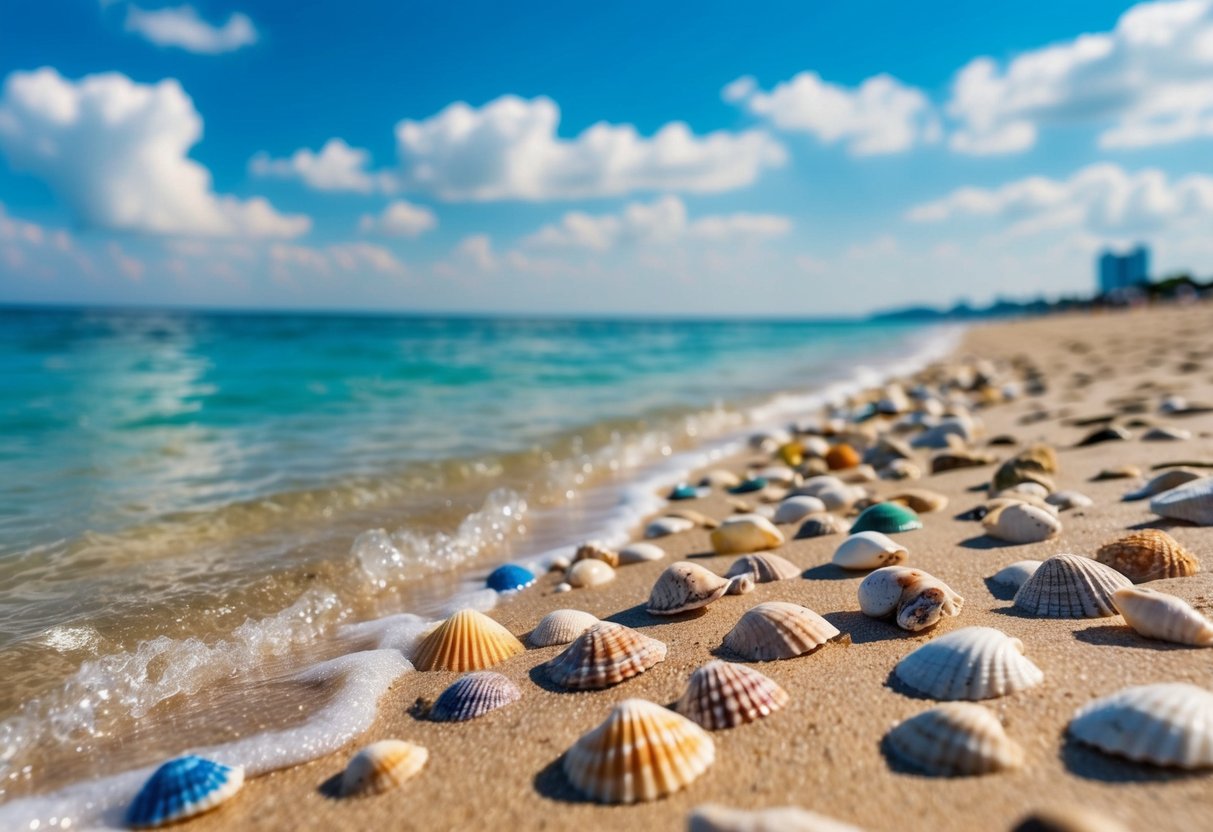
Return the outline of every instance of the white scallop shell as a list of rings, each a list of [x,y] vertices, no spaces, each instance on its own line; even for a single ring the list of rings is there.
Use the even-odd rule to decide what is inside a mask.
[[[528,637],[529,642],[534,646],[541,647],[571,643],[587,629],[600,621],[595,616],[587,612],[573,609],[558,609],[544,616]]]
[[[1024,762],[1024,750],[1007,735],[996,715],[984,706],[968,702],[948,702],[909,718],[894,727],[886,736],[887,747],[895,757],[930,775],[955,776],[978,775],[1019,768]]]
[[[1080,492],[1071,490],[1061,490],[1052,493],[1045,497],[1046,502],[1062,511],[1092,506],[1094,502],[1091,498]]]
[[[672,615],[704,607],[723,596],[729,588],[730,581],[715,574],[698,564],[687,561],[679,561],[666,568],[653,586],[646,607],[648,612],[658,615]]]
[[[792,658],[812,652],[840,634],[839,630],[812,610],[792,603],[773,601],[760,604],[748,610],[724,638],[723,643],[727,649],[750,661],[767,661]]]
[[[1119,588],[1131,586],[1131,581],[1119,572],[1090,558],[1064,553],[1047,559],[1019,589],[1014,598],[1014,606],[1037,617],[1060,618],[1089,618],[1113,616],[1117,614],[1111,600],[1111,594]]]
[[[1123,495],[1122,500],[1127,501],[1140,500],[1169,490],[1197,479],[1201,479],[1203,475],[1198,471],[1187,468],[1173,468],[1165,471],[1155,476],[1139,488]]]
[[[1039,568],[1043,561],[1021,560],[1008,565],[991,577],[992,581],[997,584],[1009,587],[1017,591]]]
[[[1175,596],[1142,587],[1124,587],[1113,592],[1112,602],[1131,628],[1145,637],[1181,644],[1204,647],[1213,647],[1213,623],[1182,599]]]
[[[1137,761],[1189,769],[1213,767],[1213,693],[1203,688],[1184,683],[1163,683],[1126,688],[1081,707],[1067,728],[1077,740],[1111,754]]]
[[[986,534],[997,539],[1013,543],[1028,543],[1046,540],[1058,534],[1061,529],[1061,524],[1057,517],[1038,507],[1023,503],[1013,503],[990,513],[982,520]]]
[[[768,520],[758,515],[748,514],[733,516],[723,521],[720,526],[712,531],[710,537],[713,548],[717,554],[743,554],[776,548],[784,542],[784,537],[781,531]]]
[[[860,828],[796,807],[777,807],[751,811],[729,808],[714,804],[706,804],[695,808],[688,819],[687,832],[864,832]]]
[[[881,532],[873,531],[861,531],[847,537],[836,549],[832,559],[833,564],[844,569],[855,570],[866,570],[904,563],[908,558],[908,549]]]
[[[781,502],[774,510],[773,521],[778,524],[788,524],[798,522],[810,514],[827,511],[824,502],[816,497],[805,495],[794,495]]]
[[[881,618],[895,614],[897,626],[910,631],[919,631],[934,626],[942,617],[959,615],[965,600],[939,579],[921,570],[900,566],[891,566],[878,569],[866,577],[857,590],[861,611],[870,617]]]
[[[572,564],[566,572],[566,581],[573,587],[583,588],[597,586],[613,581],[615,577],[615,570],[609,565],[603,561],[595,559],[586,559]]]
[[[894,676],[911,689],[936,700],[979,700],[995,698],[1033,687],[1043,681],[1043,672],[1023,655],[1023,642],[995,629],[986,627],[968,627],[953,631],[928,642],[906,656],[895,667]]]
[[[641,542],[637,542],[624,547],[619,551],[619,560],[621,565],[625,565],[660,560],[666,558],[666,552],[655,544]]]
[[[1164,517],[1185,520],[1201,526],[1213,525],[1213,477],[1204,477],[1163,492],[1153,497],[1149,505],[1152,512]]]
[[[695,527],[695,523],[685,518],[665,516],[656,518],[647,524],[644,531],[645,538],[649,539],[658,538],[689,531]]]

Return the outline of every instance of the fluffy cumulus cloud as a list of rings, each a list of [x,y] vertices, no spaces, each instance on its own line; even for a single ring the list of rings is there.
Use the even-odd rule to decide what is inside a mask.
[[[387,236],[416,237],[437,227],[438,221],[433,211],[427,207],[402,200],[394,200],[378,215],[366,214],[361,217],[358,228],[364,233],[377,233]]]
[[[1177,0],[1173,2],[1140,3],[1123,14],[1112,32],[1089,34],[1021,54],[1004,65],[985,57],[973,60],[957,74],[947,112],[960,124],[949,140],[953,150],[973,154],[1017,153],[1034,146],[1041,127],[1092,123],[1102,128],[1098,143],[1105,148],[1134,148],[1213,136],[1213,0]]]
[[[602,197],[654,190],[703,193],[724,192],[752,184],[765,169],[781,166],[786,158],[785,149],[767,134],[756,130],[737,134],[721,131],[699,136],[681,121],[667,124],[650,137],[641,136],[633,126],[596,123],[571,139],[557,136],[561,113],[556,103],[544,96],[529,100],[506,95],[478,108],[457,101],[424,121],[404,120],[395,126],[403,186],[451,201],[544,200]]]
[[[825,144],[843,143],[851,154],[858,156],[898,153],[920,144],[938,141],[940,128],[934,109],[924,93],[886,74],[874,76],[852,89],[825,81],[816,72],[805,71],[765,92],[749,75],[738,79],[723,88],[722,97],[781,130],[811,134]]]
[[[66,79],[51,67],[31,72],[16,72],[7,77],[0,100],[0,149],[14,168],[44,179],[82,225],[108,229],[192,236],[295,237],[311,227],[308,217],[280,214],[263,198],[242,199],[214,193],[210,171],[186,155],[202,136],[202,121],[188,96],[174,79],[142,85],[117,72],[90,76],[77,81]]]
[[[339,137],[326,142],[318,153],[306,148],[295,151],[290,157],[277,159],[264,152],[258,153],[250,160],[249,168],[252,175],[297,180],[314,190],[331,192],[346,191],[368,194],[375,192],[392,192],[395,187],[393,176],[386,172],[373,172],[369,169],[371,160],[369,151],[352,147]]]
[[[128,31],[135,33],[157,46],[179,48],[193,53],[214,55],[234,51],[257,42],[258,34],[250,18],[242,13],[233,13],[222,26],[213,25],[202,19],[192,6],[186,5],[178,7],[146,10],[132,4],[128,9],[125,26]]]

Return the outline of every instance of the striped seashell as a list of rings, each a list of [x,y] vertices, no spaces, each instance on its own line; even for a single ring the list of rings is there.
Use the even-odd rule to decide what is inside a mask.
[[[750,575],[755,583],[764,583],[790,579],[800,576],[801,569],[783,557],[771,553],[746,555],[734,561],[725,575],[726,579],[746,575]]]
[[[1054,556],[1044,561],[1029,579],[1017,591],[1013,601],[1015,607],[1037,617],[1058,618],[1091,618],[1112,616],[1118,614],[1111,600],[1112,593],[1119,588],[1131,586],[1130,581],[1114,569],[1082,556],[1067,553]]]
[[[789,700],[789,696],[783,688],[760,671],[744,665],[712,660],[695,671],[690,677],[686,691],[674,706],[677,711],[708,730],[725,729],[752,722],[770,715],[784,706]]]
[[[563,769],[571,784],[581,793],[601,803],[628,804],[659,799],[684,789],[707,770],[715,760],[715,746],[709,734],[689,719],[649,701],[638,699],[627,699],[615,706],[605,721],[577,740],[564,756]]]
[[[1060,520],[1052,514],[1036,506],[1019,503],[1014,503],[997,509],[986,515],[982,522],[985,533],[990,537],[1016,544],[1039,542],[1056,536],[1061,530]]]
[[[1095,503],[1091,498],[1080,492],[1071,490],[1062,490],[1051,493],[1044,498],[1047,503],[1054,506],[1060,511],[1065,511],[1077,508],[1091,507]]]
[[[695,523],[683,517],[657,517],[647,524],[644,531],[645,539],[659,538],[689,531],[695,527]]]
[[[883,533],[874,531],[865,531],[852,534],[843,541],[835,551],[832,558],[832,563],[841,568],[851,570],[867,570],[904,563],[908,560],[908,550],[904,547]]]
[[[572,609],[558,609],[544,616],[532,632],[528,639],[533,646],[543,647],[570,643],[592,626],[598,622],[597,618],[588,612]]]
[[[1128,828],[1107,816],[1083,807],[1069,806],[1036,810],[1023,817],[1010,832],[1131,832]]]
[[[1000,697],[1036,686],[1043,681],[1043,673],[1023,654],[1023,642],[995,629],[986,627],[967,627],[947,633],[924,644],[903,658],[895,667],[894,676],[912,690],[936,700],[982,700]]]
[[[950,776],[981,775],[1020,768],[1024,761],[1024,750],[1008,736],[995,714],[984,706],[968,702],[949,702],[914,716],[898,724],[886,736],[886,744],[892,755],[929,775]]]
[[[479,670],[489,668],[525,651],[524,645],[500,624],[482,613],[471,609],[464,609],[449,617],[423,639],[416,649],[412,661],[417,669],[423,671],[443,670],[456,671]]]
[[[688,561],[679,561],[666,568],[653,586],[646,607],[647,612],[658,615],[672,615],[704,607],[723,596],[729,588],[729,580],[721,577],[699,565]]]
[[[640,674],[666,659],[667,649],[665,644],[622,625],[603,621],[590,627],[576,639],[561,653],[544,665],[547,677],[554,683],[569,690],[591,690],[607,688]]]
[[[758,810],[746,810],[734,809],[714,804],[705,804],[694,809],[688,819],[688,832],[864,832],[859,828],[798,807],[777,807]]]
[[[716,469],[707,472],[699,481],[700,487],[706,487],[724,489],[732,488],[740,484],[741,480],[739,476],[733,472],[722,469]]]
[[[574,555],[573,559],[574,563],[584,560],[593,559],[603,561],[614,569],[620,565],[620,558],[619,553],[606,547],[597,541],[590,541],[579,546]]]
[[[1013,563],[1005,567],[990,578],[994,583],[1012,588],[1017,591],[1037,570],[1043,561],[1022,560]]]
[[[126,812],[125,822],[133,828],[149,828],[162,826],[210,811],[228,800],[240,790],[244,781],[244,768],[228,766],[196,755],[186,755],[168,761],[158,767],[139,790]],[[38,828],[36,822],[29,828]]]
[[[898,503],[906,506],[919,514],[940,511],[946,508],[949,501],[945,495],[925,489],[905,489],[888,495],[886,502]]]
[[[833,514],[824,513],[809,516],[799,528],[797,534],[797,538],[808,538],[848,533],[851,527],[849,523]]]
[[[428,751],[422,746],[396,739],[388,739],[372,743],[359,751],[352,757],[341,776],[339,790],[340,796],[370,795],[383,793],[398,787],[421,771],[428,759]]]
[[[965,600],[942,581],[921,570],[900,566],[891,566],[878,569],[866,577],[857,590],[861,611],[872,618],[894,616],[898,626],[909,631],[920,631],[936,625],[942,617],[959,615]]]
[[[1152,498],[1149,505],[1151,512],[1167,518],[1184,520],[1202,526],[1213,525],[1213,477],[1203,477],[1158,494]]]
[[[1112,597],[1113,603],[1129,625],[1137,632],[1146,637],[1190,646],[1213,647],[1213,623],[1183,600],[1175,596],[1142,587],[1127,587],[1116,590]]]
[[[572,564],[566,572],[566,579],[571,586],[579,588],[585,588],[602,585],[615,580],[615,571],[610,565],[603,561],[595,559],[586,559]]]
[[[429,711],[428,718],[433,721],[444,722],[457,722],[469,720],[517,701],[521,698],[521,692],[516,684],[502,674],[491,671],[472,672],[459,679],[441,693]]]
[[[782,532],[767,519],[757,515],[734,515],[722,522],[718,528],[712,531],[710,538],[714,551],[718,554],[742,554],[773,549],[785,542]]]
[[[666,552],[655,544],[639,542],[630,544],[619,551],[620,565],[627,565],[644,562],[650,562],[666,558]]]
[[[840,635],[839,630],[812,610],[792,603],[773,601],[760,604],[747,611],[723,640],[724,647],[746,660],[755,661],[768,661],[793,658],[813,652],[830,640]]]
[[[1117,540],[1101,546],[1095,555],[1098,562],[1115,569],[1136,584],[1158,579],[1192,576],[1200,571],[1199,559],[1184,549],[1168,532],[1156,529],[1144,529],[1129,534]]]
[[[1186,769],[1213,768],[1213,693],[1203,688],[1184,683],[1163,683],[1126,688],[1088,704],[1078,710],[1068,727],[1069,733],[1079,741],[1110,754],[1136,761]]]
[[[1165,471],[1152,478],[1139,488],[1123,495],[1122,500],[1127,501],[1134,501],[1155,495],[1195,480],[1202,478],[1203,474],[1193,469],[1185,468],[1174,468]]]
[[[772,520],[778,524],[788,524],[798,522],[810,514],[826,512],[826,507],[823,501],[816,497],[805,495],[793,495],[781,502],[776,508]]]

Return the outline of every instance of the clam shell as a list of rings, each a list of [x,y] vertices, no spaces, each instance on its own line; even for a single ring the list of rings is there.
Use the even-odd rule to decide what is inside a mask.
[[[718,528],[712,531],[710,539],[716,554],[742,554],[773,549],[784,543],[784,535],[768,520],[760,516],[752,515],[735,515],[722,522]]]
[[[139,790],[126,812],[126,824],[136,828],[148,828],[161,826],[198,815],[215,808],[230,798],[240,790],[244,781],[244,770],[239,767],[231,767],[194,755],[186,755],[168,761],[158,767]]]
[[[862,496],[858,487],[849,485],[833,475],[823,475],[810,478],[793,491],[793,495],[803,495],[816,497],[822,501],[828,511],[846,511]]]
[[[895,615],[898,626],[909,631],[919,631],[934,626],[942,617],[959,615],[965,600],[942,581],[923,571],[900,566],[890,566],[878,569],[866,577],[857,590],[861,611],[870,617],[879,618]]]
[[[597,618],[588,612],[572,609],[558,609],[544,616],[529,636],[528,640],[533,646],[543,647],[570,643],[592,626],[598,622]]]
[[[1112,592],[1131,585],[1130,581],[1114,569],[1088,558],[1072,554],[1059,554],[1044,561],[1031,577],[1017,591],[1013,601],[1014,606],[1037,617],[1058,618],[1091,618],[1112,616],[1118,614],[1111,600]]]
[[[521,698],[521,692],[516,684],[502,674],[491,671],[480,671],[471,673],[459,679],[441,693],[429,711],[428,718],[433,721],[444,722],[457,722],[469,720],[517,701]]]
[[[1137,632],[1146,637],[1181,644],[1203,647],[1213,647],[1213,623],[1183,600],[1175,596],[1142,587],[1127,587],[1116,590],[1112,597],[1113,603],[1129,625]]]
[[[994,583],[1012,588],[1017,591],[1039,568],[1043,561],[1027,560],[1021,560],[1008,565],[993,575],[991,579]]]
[[[809,516],[800,526],[797,533],[797,538],[808,538],[838,534],[846,534],[850,529],[850,524],[833,514],[824,513]]]
[[[555,684],[570,690],[590,690],[607,688],[640,674],[665,659],[667,652],[666,644],[619,624],[602,621],[587,629],[561,653],[544,665],[547,677]]]
[[[667,516],[654,519],[645,526],[644,537],[648,539],[658,538],[689,531],[695,527],[695,523],[684,518]]]
[[[1024,655],[1022,642],[995,629],[986,627],[967,627],[947,633],[924,644],[903,658],[894,669],[894,676],[912,690],[936,700],[980,700],[996,698],[1033,687],[1043,681],[1043,673]]]
[[[1094,502],[1091,498],[1077,491],[1070,490],[1054,491],[1045,497],[1047,503],[1056,507],[1061,511],[1092,506]]]
[[[915,448],[930,448],[939,449],[948,447],[948,437],[956,437],[967,443],[972,441],[975,437],[971,423],[967,419],[949,418],[924,431],[912,439],[911,446]]]
[[[760,604],[747,611],[723,640],[724,647],[748,661],[768,661],[791,658],[812,652],[840,634],[839,630],[812,610],[792,603],[773,601]]]
[[[672,615],[707,606],[725,594],[729,586],[729,580],[716,575],[700,565],[687,561],[679,561],[666,568],[653,586],[646,607],[648,612],[658,615]]]
[[[577,740],[564,756],[563,769],[571,784],[581,793],[599,802],[627,804],[655,800],[679,791],[697,779],[715,761],[715,747],[710,735],[692,721],[654,703],[638,699],[628,699],[616,705],[603,723]]]
[[[1149,505],[1152,512],[1164,517],[1183,520],[1202,526],[1213,525],[1213,477],[1202,477],[1161,493],[1152,498]]]
[[[666,552],[655,544],[639,542],[630,544],[619,551],[619,559],[620,565],[625,565],[660,560],[666,558]]]
[[[607,548],[598,542],[587,542],[578,547],[573,558],[573,563],[590,559],[599,560],[614,568],[620,566],[620,557],[619,553]]]
[[[862,511],[850,528],[853,534],[863,531],[876,531],[885,534],[900,533],[923,528],[923,524],[913,510],[899,503],[886,502],[873,505]]]
[[[1203,476],[1200,472],[1185,468],[1175,468],[1164,471],[1152,478],[1140,488],[1127,493],[1121,498],[1125,501],[1133,501],[1150,497],[1200,478]]]
[[[898,503],[906,506],[918,513],[928,513],[942,510],[948,506],[948,499],[945,495],[925,489],[906,489],[890,494],[887,498],[886,502]]]
[[[808,515],[827,511],[824,502],[816,497],[805,495],[794,495],[781,502],[776,508],[772,520],[778,524],[786,524],[798,522]]]
[[[1098,562],[1113,568],[1136,584],[1158,579],[1192,576],[1201,570],[1199,561],[1166,532],[1158,529],[1144,529],[1129,534],[1117,540],[1101,546],[1095,555]]]
[[[1183,683],[1163,683],[1126,688],[1090,703],[1078,710],[1067,730],[1076,739],[1110,754],[1136,761],[1188,769],[1213,767],[1213,693],[1194,685]]]
[[[835,565],[848,570],[867,570],[904,563],[908,558],[908,550],[904,547],[881,532],[871,531],[861,531],[850,535],[835,550],[832,561]]]
[[[603,561],[595,559],[585,559],[572,564],[566,572],[566,579],[571,586],[581,588],[599,586],[615,580],[615,571],[610,565]]]
[[[709,730],[725,729],[752,722],[770,715],[784,706],[789,700],[789,695],[781,686],[759,671],[745,665],[713,660],[699,668],[691,675],[686,691],[674,706],[675,710]]]
[[[1013,503],[991,512],[983,520],[983,527],[987,535],[1007,542],[1019,544],[1043,541],[1055,536],[1061,531],[1061,524],[1057,517],[1036,506],[1020,503]]]
[[[520,565],[507,563],[496,568],[487,576],[486,583],[489,588],[499,592],[513,592],[530,586],[536,582],[536,576],[530,570]]]
[[[424,638],[413,653],[412,664],[420,671],[444,670],[455,671],[483,670],[525,651],[524,645],[500,624],[482,613],[471,609],[464,609],[449,617]]]
[[[338,792],[343,796],[380,794],[400,786],[419,772],[428,760],[428,751],[422,746],[396,739],[388,739],[372,743],[359,751],[351,759],[341,776]]]
[[[711,487],[723,489],[731,488],[739,484],[741,480],[739,476],[733,472],[722,469],[716,469],[707,472],[700,480],[699,485],[702,487]]]
[[[688,832],[864,832],[860,828],[796,807],[777,807],[751,811],[729,808],[714,804],[706,804],[695,808],[688,819]]]
[[[731,579],[738,576],[747,575],[752,577],[754,583],[766,583],[794,578],[800,576],[801,569],[783,557],[771,553],[763,554],[746,555],[734,561],[724,576]]]
[[[979,775],[1020,768],[1024,761],[1023,749],[1008,737],[1002,725],[994,713],[984,706],[968,702],[949,702],[919,714],[900,723],[886,735],[887,746],[892,755],[930,775],[953,776]]]

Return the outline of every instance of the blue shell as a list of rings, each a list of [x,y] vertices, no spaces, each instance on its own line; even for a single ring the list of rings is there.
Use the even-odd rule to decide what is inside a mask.
[[[530,570],[515,564],[503,564],[492,571],[487,578],[488,587],[498,592],[506,592],[515,591],[529,586],[536,582],[536,577]]]
[[[517,701],[521,698],[521,691],[514,683],[502,674],[490,671],[470,673],[456,681],[440,694],[429,712],[429,718],[434,721],[447,722],[465,721]]]
[[[700,495],[698,489],[693,486],[686,484],[680,484],[671,491],[668,499],[674,501],[694,499]]]
[[[762,490],[766,488],[768,484],[767,479],[760,477],[748,479],[733,487],[728,489],[729,494],[742,494],[754,492]]]
[[[128,808],[126,822],[133,827],[155,827],[196,815],[215,807],[236,793],[243,785],[243,769],[230,767],[195,755],[187,755],[169,761],[160,766],[145,783]]]

